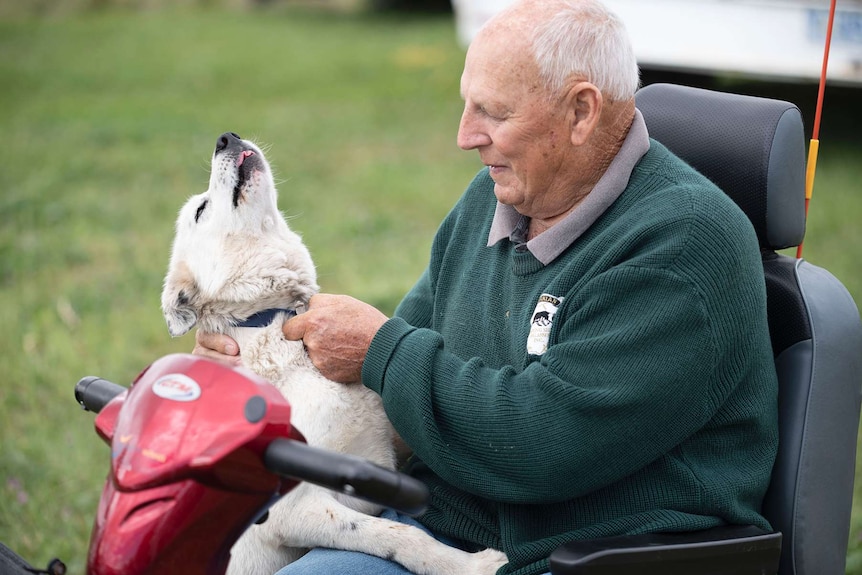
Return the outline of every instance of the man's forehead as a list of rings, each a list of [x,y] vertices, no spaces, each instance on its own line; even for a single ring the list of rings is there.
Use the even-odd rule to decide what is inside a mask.
[[[482,38],[478,37],[468,50],[460,86],[462,98],[468,89],[472,92],[486,89],[492,91],[503,89],[507,91],[529,90],[538,83],[538,68],[527,43],[520,39],[507,40],[505,36],[490,36]]]

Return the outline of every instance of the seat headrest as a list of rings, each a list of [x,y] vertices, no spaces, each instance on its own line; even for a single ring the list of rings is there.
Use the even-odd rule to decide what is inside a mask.
[[[805,191],[805,149],[803,124],[800,111],[794,104],[778,100],[719,92],[670,84],[653,84],[640,89],[636,96],[636,105],[643,115],[650,135],[707,177],[732,198],[748,216],[755,228],[762,248],[776,250],[798,245],[802,241],[805,231],[804,197]]]

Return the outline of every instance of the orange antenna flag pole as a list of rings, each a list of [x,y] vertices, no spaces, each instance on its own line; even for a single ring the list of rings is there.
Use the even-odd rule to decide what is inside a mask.
[[[837,0],[831,0],[827,26],[826,37],[815,115],[812,136],[809,146],[809,151],[807,160],[805,190],[805,217],[807,221],[809,205],[813,192],[813,187],[819,148],[819,135],[828,64],[836,5]],[[802,258],[803,241],[797,247],[796,258]]]

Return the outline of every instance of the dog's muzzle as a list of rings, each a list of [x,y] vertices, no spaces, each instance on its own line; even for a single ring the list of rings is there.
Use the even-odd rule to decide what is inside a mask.
[[[239,135],[233,132],[226,132],[217,139],[214,155],[226,154],[230,157],[234,158],[237,171],[237,180],[233,190],[233,206],[237,207],[242,197],[242,188],[251,176],[254,168],[259,166],[260,163],[255,153],[242,139]]]

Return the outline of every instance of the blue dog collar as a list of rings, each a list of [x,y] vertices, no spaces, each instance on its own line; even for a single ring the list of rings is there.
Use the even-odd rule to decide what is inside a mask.
[[[265,327],[271,324],[274,318],[281,313],[285,313],[288,318],[298,315],[295,309],[277,308],[265,310],[254,314],[243,321],[236,324],[236,327],[241,327],[256,328]]]

